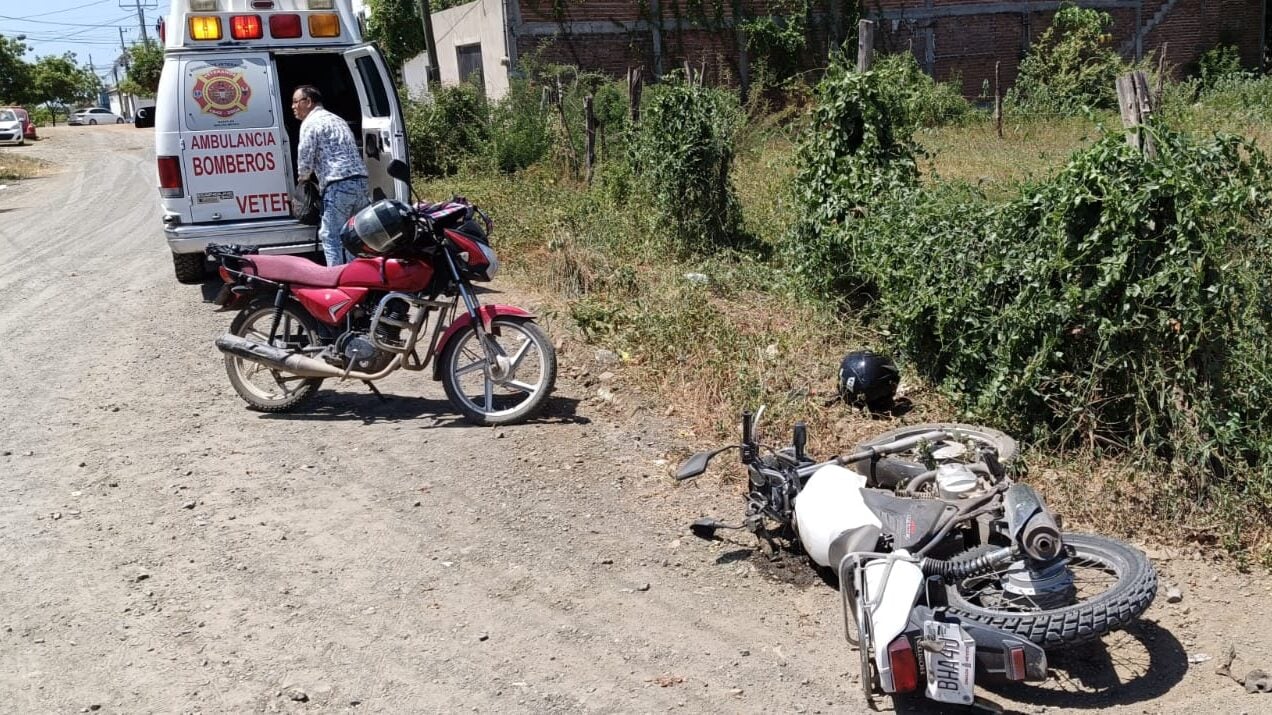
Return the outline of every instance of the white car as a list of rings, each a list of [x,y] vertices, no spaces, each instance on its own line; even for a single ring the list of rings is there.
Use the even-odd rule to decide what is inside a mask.
[[[0,144],[11,144],[20,145],[24,144],[23,124],[21,120],[15,112],[9,109],[0,109]]]
[[[79,110],[72,114],[68,120],[68,124],[74,125],[121,124],[125,122],[124,118],[104,108],[89,108]]]

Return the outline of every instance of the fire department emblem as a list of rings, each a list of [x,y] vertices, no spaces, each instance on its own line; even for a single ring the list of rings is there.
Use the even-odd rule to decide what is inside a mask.
[[[235,72],[220,68],[216,68],[205,72],[197,78],[193,88],[193,98],[203,112],[226,118],[246,109],[251,96],[251,88],[241,72]]]

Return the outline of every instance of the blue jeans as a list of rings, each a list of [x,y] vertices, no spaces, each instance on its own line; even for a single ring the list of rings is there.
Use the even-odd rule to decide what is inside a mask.
[[[354,213],[367,205],[369,192],[367,178],[357,178],[330,183],[323,192],[323,208],[318,236],[324,252],[327,266],[334,266],[349,262],[353,258],[345,251],[340,239],[340,233],[345,224]]]

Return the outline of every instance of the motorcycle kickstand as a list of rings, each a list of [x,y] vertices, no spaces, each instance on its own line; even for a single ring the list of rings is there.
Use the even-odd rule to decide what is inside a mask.
[[[371,380],[363,380],[363,383],[378,397],[381,402],[387,402],[390,400],[380,392]]]

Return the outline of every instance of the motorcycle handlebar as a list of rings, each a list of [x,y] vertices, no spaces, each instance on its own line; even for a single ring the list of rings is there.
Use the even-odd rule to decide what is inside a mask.
[[[941,430],[934,430],[883,444],[870,446],[856,452],[838,456],[823,462],[796,467],[796,471],[799,476],[810,476],[820,468],[831,465],[840,466],[848,465],[862,460],[885,456],[906,450],[925,442],[934,442],[952,438],[951,433]]]

